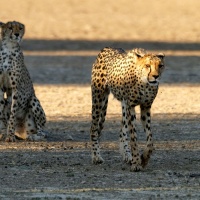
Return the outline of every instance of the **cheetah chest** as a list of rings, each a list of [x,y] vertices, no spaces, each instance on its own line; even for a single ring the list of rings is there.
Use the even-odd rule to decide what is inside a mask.
[[[10,88],[15,88],[16,84],[16,73],[14,69],[14,67],[16,63],[15,58],[14,58],[10,55],[6,55],[8,56],[3,56],[2,59],[2,63],[0,72],[1,74],[1,85],[3,85],[3,87],[7,89]]]
[[[143,85],[141,85],[141,86],[135,89],[135,87],[131,92],[131,96],[130,94],[129,100],[133,102],[136,105],[143,105],[148,107],[149,106],[152,104],[157,94],[158,88],[157,86],[152,86],[146,85],[146,87]]]

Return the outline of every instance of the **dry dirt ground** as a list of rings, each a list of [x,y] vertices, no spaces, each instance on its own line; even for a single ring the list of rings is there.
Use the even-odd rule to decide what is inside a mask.
[[[48,121],[46,126],[50,134],[46,142],[31,142],[21,141],[14,143],[0,142],[0,199],[78,199],[200,199],[200,75],[200,28],[199,24],[200,14],[199,10],[200,0],[164,0],[156,1],[126,0],[113,1],[99,0],[95,1],[91,0],[68,0],[64,1],[48,0],[22,0],[17,2],[13,0],[7,1],[0,0],[1,9],[0,20],[6,21],[15,19],[24,23],[27,31],[22,44],[26,64],[34,83],[36,93],[42,104],[46,113]],[[127,50],[137,47],[145,48],[151,52],[164,52],[166,56],[166,70],[163,75],[158,94],[152,108],[152,127],[156,149],[147,167],[143,171],[135,173],[130,172],[130,166],[124,164],[118,151],[118,138],[120,126],[121,113],[120,104],[110,95],[107,118],[101,141],[102,153],[105,163],[96,166],[91,164],[89,135],[91,111],[90,77],[92,64],[99,50],[106,46],[122,47]],[[138,119],[137,124],[140,149],[144,147],[145,136]],[[139,120],[139,111],[137,107],[138,118]]]

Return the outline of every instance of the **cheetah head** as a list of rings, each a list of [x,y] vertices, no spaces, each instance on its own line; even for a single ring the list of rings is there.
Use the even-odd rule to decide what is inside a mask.
[[[19,22],[13,21],[12,22],[2,23],[1,21],[0,26],[2,30],[1,31],[2,40],[10,41],[15,43],[19,43],[21,40],[25,32],[25,26]]]
[[[139,68],[142,82],[147,83],[151,85],[155,85],[155,86],[159,84],[159,82],[161,75],[164,70],[164,54],[162,53],[156,54],[158,55],[152,54],[137,54],[137,51],[136,53],[137,59],[136,64]]]

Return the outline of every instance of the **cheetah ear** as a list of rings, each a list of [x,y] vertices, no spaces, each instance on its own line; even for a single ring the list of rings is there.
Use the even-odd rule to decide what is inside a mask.
[[[146,52],[144,49],[140,48],[137,48],[135,49],[134,50],[134,51],[138,58],[139,57],[145,57],[143,56],[147,53]]]
[[[0,23],[0,27],[1,27],[6,23],[1,22]]]
[[[161,59],[164,59],[165,55],[162,53],[158,53],[156,56]]]

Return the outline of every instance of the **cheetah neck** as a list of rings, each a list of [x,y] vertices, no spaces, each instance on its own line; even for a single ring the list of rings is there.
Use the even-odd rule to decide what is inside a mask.
[[[10,70],[14,68],[18,65],[19,61],[22,62],[23,62],[23,54],[21,50],[20,51],[20,47],[19,43],[15,42],[6,41],[2,41],[1,54],[1,60],[2,68],[4,72],[8,72]]]
[[[6,40],[3,40],[2,43],[2,52],[8,54],[10,54],[15,53],[15,54],[21,51],[20,48],[20,46],[18,42],[13,42],[9,40],[10,41]]]

